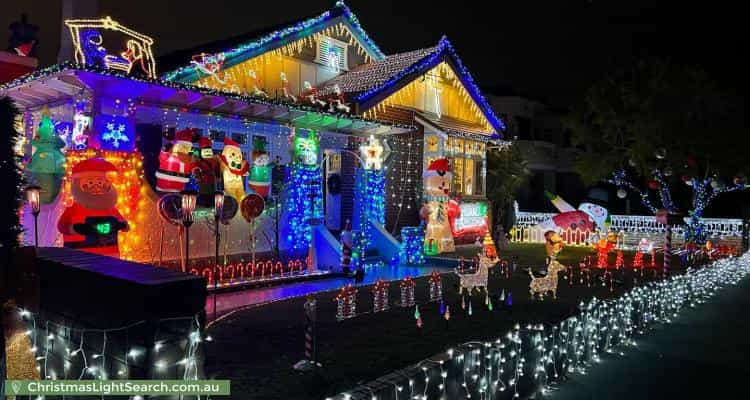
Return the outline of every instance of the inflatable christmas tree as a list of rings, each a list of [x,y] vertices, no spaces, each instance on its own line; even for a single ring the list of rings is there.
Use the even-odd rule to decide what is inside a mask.
[[[31,175],[32,181],[34,181],[41,187],[40,196],[41,203],[48,204],[54,201],[60,190],[62,181],[65,171],[65,156],[62,150],[65,146],[65,142],[56,135],[54,125],[47,110],[45,110],[36,133],[32,141],[32,146],[34,151],[30,161],[25,168]]]

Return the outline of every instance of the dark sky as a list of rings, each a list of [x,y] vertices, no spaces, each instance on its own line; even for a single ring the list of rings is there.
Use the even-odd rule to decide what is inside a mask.
[[[719,2],[687,2],[592,0],[509,1],[350,0],[346,3],[352,8],[369,34],[387,54],[433,45],[444,34],[449,37],[478,82],[486,88],[509,86],[521,93],[548,100],[561,106],[578,97],[586,86],[607,72],[643,56],[659,56],[703,67],[733,85],[746,85],[748,78],[735,82],[735,75],[746,76],[748,69],[748,26],[744,10],[734,5],[723,5]],[[333,4],[335,0],[263,1],[185,0],[181,1],[143,0],[100,0],[101,14],[108,15],[128,26],[153,36],[156,40],[156,51],[161,54],[319,13]],[[60,27],[59,0],[3,0],[0,23],[7,26],[23,10],[29,13],[31,21],[40,25],[42,32],[42,62],[47,64],[55,61]],[[0,32],[0,41],[7,41],[7,32]]]

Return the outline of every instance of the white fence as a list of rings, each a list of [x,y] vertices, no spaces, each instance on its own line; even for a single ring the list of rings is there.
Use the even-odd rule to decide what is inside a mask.
[[[666,229],[665,225],[656,223],[654,216],[623,215],[612,215],[610,229],[625,237],[622,238],[623,243],[630,246],[635,245],[643,238],[655,241],[661,242]],[[558,214],[551,213],[525,212],[519,211],[516,215],[517,220],[516,225],[511,233],[511,242],[526,242],[535,243],[544,242],[544,231],[532,227]],[[708,238],[722,243],[735,245],[740,243],[742,232],[742,219],[703,218],[702,220],[706,227]],[[598,234],[585,231],[567,229],[560,233],[567,245],[584,245],[595,242],[599,239]],[[684,231],[683,226],[673,226],[673,245],[677,246],[682,244]]]

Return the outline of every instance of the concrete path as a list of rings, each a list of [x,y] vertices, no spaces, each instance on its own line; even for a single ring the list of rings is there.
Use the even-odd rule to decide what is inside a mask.
[[[750,285],[750,277],[737,286],[723,289],[707,303],[692,310],[685,310],[674,323],[656,328],[637,341],[637,347],[627,349],[624,356],[609,355],[603,356],[601,364],[589,369],[586,375],[576,375],[566,382],[561,382],[559,388],[546,398],[557,400],[611,399],[685,399],[694,398],[717,399],[750,399]]]

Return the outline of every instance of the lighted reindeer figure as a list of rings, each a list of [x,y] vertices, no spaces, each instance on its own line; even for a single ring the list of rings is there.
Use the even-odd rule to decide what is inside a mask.
[[[566,270],[567,268],[556,260],[557,256],[562,249],[562,239],[558,233],[554,231],[546,231],[545,236],[546,241],[545,246],[548,261],[547,268],[547,275],[543,277],[539,278],[534,277],[531,269],[529,269],[529,275],[531,278],[530,289],[530,293],[532,300],[538,294],[541,301],[546,293],[551,292],[554,300],[556,298],[556,294],[558,283],[558,273]]]
[[[497,261],[496,259],[492,259],[480,253],[479,258],[478,268],[476,272],[472,274],[455,272],[459,277],[460,281],[460,293],[461,295],[465,289],[470,294],[476,287],[481,293],[481,289],[486,291],[487,285],[489,268],[493,266]]]
[[[568,268],[556,261],[557,260],[551,260],[548,266],[548,272],[546,276],[539,278],[534,277],[530,268],[529,270],[529,274],[531,278],[530,289],[530,294],[532,299],[538,294],[541,301],[546,293],[551,292],[553,299],[556,299],[556,294],[558,283],[558,273],[566,270]]]

